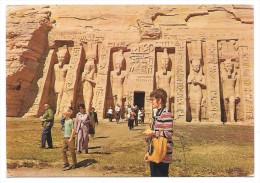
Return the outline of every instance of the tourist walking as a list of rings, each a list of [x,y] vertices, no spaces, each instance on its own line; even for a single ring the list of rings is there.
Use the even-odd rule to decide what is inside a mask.
[[[119,104],[117,104],[115,108],[116,116],[116,122],[119,123],[120,118],[120,114],[121,110]]]
[[[128,122],[128,126],[131,131],[134,127],[134,121],[136,118],[136,114],[134,110],[134,108],[132,108],[130,114]]]
[[[109,121],[112,122],[112,120],[113,110],[111,106],[110,106],[107,112],[107,113],[109,117]]]
[[[152,149],[154,148],[147,148],[147,152],[144,157],[144,161],[149,162],[150,166],[150,171],[151,177],[168,177],[169,175],[169,165],[172,161],[172,155],[173,143],[172,139],[173,131],[173,120],[172,113],[168,112],[165,106],[166,106],[167,95],[166,91],[160,88],[157,89],[151,92],[150,96],[152,101],[152,104],[153,108],[157,108],[158,109],[156,115],[153,119],[151,126],[151,129],[147,129],[144,133],[147,137],[148,147],[151,147],[152,143],[152,139],[161,136],[165,138],[167,138],[167,145],[166,154],[162,161],[158,163],[153,162],[148,160],[149,155],[153,154],[152,153]]]
[[[145,112],[144,107],[142,107],[141,112],[141,116],[140,114],[141,118],[141,124],[144,124]]]
[[[142,112],[140,108],[138,111],[138,123],[141,124],[141,118]]]
[[[75,126],[74,121],[70,118],[72,113],[72,110],[68,108],[68,109],[64,111],[63,116],[65,117],[64,124],[63,142],[62,151],[63,162],[64,162],[63,168],[69,167],[70,166],[68,160],[67,154],[67,150],[69,150],[71,154],[72,161],[73,163],[70,169],[74,169],[76,168],[77,158],[76,160],[76,155],[74,147],[75,141]]]
[[[41,118],[43,130],[42,130],[41,147],[41,148],[45,148],[45,146],[47,140],[48,147],[46,147],[46,149],[52,149],[53,147],[52,139],[51,130],[54,124],[54,111],[50,108],[49,104],[45,103],[44,106],[45,111],[42,117]]]
[[[98,119],[96,111],[95,113],[95,109],[93,106],[90,113],[90,122],[89,135],[90,133],[91,137],[94,137],[95,133],[95,129],[97,123],[98,126]]]
[[[62,125],[61,129],[63,134],[64,134],[64,129],[65,129],[64,125],[65,123],[65,119],[66,119],[62,113],[62,115],[60,121],[61,127]],[[73,113],[72,107],[69,106],[68,109],[70,109],[72,112]]]
[[[80,154],[81,154],[83,149],[85,149],[85,153],[88,154],[88,146],[89,136],[88,138],[89,131],[90,119],[90,115],[89,113],[85,111],[85,105],[83,104],[79,104],[78,107],[79,112],[77,113],[76,118],[76,124],[77,142],[77,153]]]

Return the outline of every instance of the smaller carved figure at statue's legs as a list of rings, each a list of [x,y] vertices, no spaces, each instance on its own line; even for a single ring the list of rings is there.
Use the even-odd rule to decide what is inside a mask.
[[[191,110],[192,122],[198,122],[201,120],[199,120],[201,108],[200,103],[195,103],[191,102],[190,104],[191,106]]]
[[[234,120],[235,114],[235,98],[236,97],[232,96],[230,97],[229,98],[229,109],[230,117],[230,121],[232,122],[236,121]]]
[[[62,93],[56,93],[57,100],[57,104],[56,107],[57,105],[56,110],[56,115],[58,115],[60,110],[61,99],[62,97]]]
[[[91,109],[91,105],[93,97],[93,88],[89,82],[85,81],[83,88],[84,93],[83,91],[84,99],[87,113],[88,111],[89,113]]]

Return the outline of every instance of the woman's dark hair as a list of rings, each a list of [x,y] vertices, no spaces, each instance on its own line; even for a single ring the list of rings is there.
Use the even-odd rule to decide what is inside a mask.
[[[83,107],[81,108],[85,109],[85,104],[80,104],[79,103],[78,108]]]
[[[159,89],[156,89],[150,93],[150,97],[152,98],[153,97],[158,100],[159,99],[161,99],[162,104],[165,108],[166,104],[167,96],[167,92],[163,89],[161,88],[157,88]]]

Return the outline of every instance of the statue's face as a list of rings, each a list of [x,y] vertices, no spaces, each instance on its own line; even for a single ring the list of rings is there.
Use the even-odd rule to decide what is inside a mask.
[[[168,59],[163,59],[162,62],[162,67],[161,65],[162,69],[167,69],[168,67]]]
[[[192,60],[192,64],[190,65],[192,65],[192,69],[196,72],[199,72],[200,70],[200,60],[199,59],[197,60]]]
[[[224,67],[228,74],[229,77],[232,73],[233,69],[234,66],[233,63],[229,62],[228,63],[224,63]]]
[[[122,67],[122,63],[119,61],[118,60],[115,64],[115,68],[117,69],[121,69]]]
[[[62,51],[59,51],[57,54],[58,58],[59,66],[62,66],[64,63],[66,59],[66,52]]]
[[[122,67],[122,62],[118,61],[116,61],[115,65],[115,69],[118,76],[119,74],[120,76]]]

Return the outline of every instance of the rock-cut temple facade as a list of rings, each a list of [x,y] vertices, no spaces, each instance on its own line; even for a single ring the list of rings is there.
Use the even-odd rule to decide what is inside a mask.
[[[75,115],[79,103],[84,103],[88,111],[94,107],[100,118],[107,118],[106,112],[110,106],[114,109],[117,104],[121,109],[121,114],[124,118],[127,105],[144,107],[146,121],[152,117],[152,107],[149,93],[157,88],[163,88],[167,93],[166,107],[173,113],[175,121],[186,122],[238,122],[247,123],[253,122],[254,116],[254,77],[253,73],[254,61],[254,36],[254,7],[247,5],[136,5],[109,5],[95,6],[87,5],[73,6],[67,5],[39,6],[29,6],[7,6],[6,61],[6,86],[7,116],[16,117],[40,116],[44,110],[44,104],[48,103],[56,112],[56,116],[61,116],[63,110],[69,106],[73,107]]]

